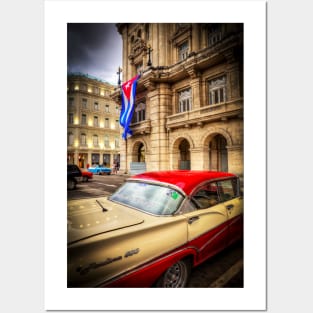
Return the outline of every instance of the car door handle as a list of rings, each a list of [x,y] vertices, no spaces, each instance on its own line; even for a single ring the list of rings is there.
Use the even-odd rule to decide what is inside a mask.
[[[233,208],[235,206],[232,204],[228,205],[225,207],[229,210]]]
[[[199,216],[195,216],[190,218],[189,217],[188,224],[191,224],[195,221],[199,219]]]

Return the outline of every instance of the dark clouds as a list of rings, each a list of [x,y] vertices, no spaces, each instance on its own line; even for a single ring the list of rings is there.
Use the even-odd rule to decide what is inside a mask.
[[[103,23],[68,23],[67,55],[68,67],[68,72],[80,72],[91,75],[114,84],[118,83],[116,74],[118,66],[122,66],[122,39],[116,28],[115,24]]]

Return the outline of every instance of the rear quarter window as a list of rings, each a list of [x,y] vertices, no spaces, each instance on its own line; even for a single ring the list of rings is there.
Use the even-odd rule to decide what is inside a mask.
[[[237,193],[237,179],[227,179],[229,180],[224,180],[217,182],[219,191],[219,194],[221,202],[224,202],[234,198],[238,196]]]

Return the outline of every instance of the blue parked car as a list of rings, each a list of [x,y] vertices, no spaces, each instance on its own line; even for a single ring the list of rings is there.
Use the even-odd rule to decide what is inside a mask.
[[[110,175],[111,173],[111,169],[109,168],[98,165],[96,166],[90,167],[89,166],[88,171],[94,174],[101,175]]]

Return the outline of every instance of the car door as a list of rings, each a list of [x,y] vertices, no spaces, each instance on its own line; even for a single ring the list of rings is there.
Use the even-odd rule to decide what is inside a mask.
[[[228,245],[238,240],[243,237],[243,200],[239,193],[239,189],[238,187],[239,181],[236,177],[231,179],[227,179],[217,182],[219,195],[220,203],[224,205],[226,210],[228,219],[229,234]]]
[[[222,250],[226,247],[228,240],[228,213],[224,203],[219,203],[217,197],[217,183],[209,183],[204,185],[194,192],[191,199],[197,209],[191,212],[185,214],[187,221],[188,239],[189,243],[196,247],[198,251],[199,262],[213,255]]]

